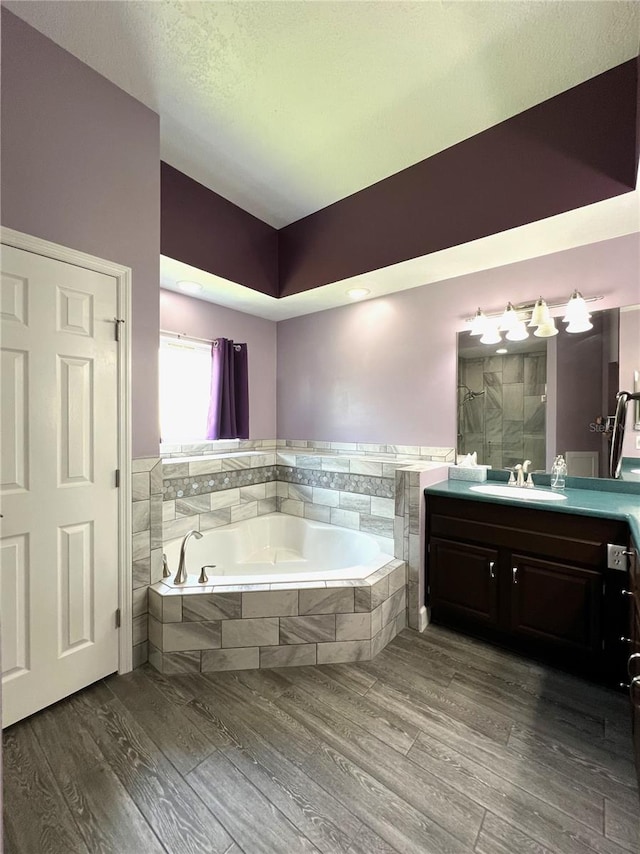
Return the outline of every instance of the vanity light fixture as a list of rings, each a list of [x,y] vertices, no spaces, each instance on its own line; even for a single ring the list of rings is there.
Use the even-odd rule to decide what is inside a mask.
[[[553,317],[549,316],[549,319],[545,322],[538,325],[534,332],[534,336],[542,338],[552,337],[558,334],[558,330],[555,325],[555,321]]]
[[[507,332],[506,339],[510,341],[521,341],[525,340],[529,337],[529,333],[525,324],[523,321],[518,320]]]
[[[499,348],[496,350],[496,354],[500,355],[507,354],[508,352],[507,348]]]
[[[479,307],[471,322],[470,336],[479,336],[484,334],[487,323],[487,319]]]
[[[570,321],[566,327],[566,332],[571,333],[579,333],[587,331],[593,328],[593,325],[590,320],[590,315],[586,315],[588,316],[583,320],[574,320]]]
[[[501,336],[498,322],[494,319],[486,321],[483,335],[480,339],[480,343],[485,344],[498,344],[502,342]]]
[[[366,288],[352,288],[347,291],[347,295],[350,299],[354,300],[358,300],[363,298],[369,294],[370,290]]]
[[[549,308],[545,300],[541,297],[539,297],[534,306],[529,323],[529,327],[538,326],[548,323],[551,318]]]
[[[182,291],[186,293],[194,295],[198,293],[202,290],[202,285],[198,283],[191,281],[179,281],[176,286]]]
[[[567,304],[565,314],[563,320],[567,325],[566,331],[570,333],[577,333],[587,331],[593,327],[593,325],[590,320],[591,316],[588,311],[585,300],[576,288],[573,293]]]
[[[508,302],[501,319],[500,326],[500,331],[508,331],[514,328],[520,321],[518,315],[511,302]]]
[[[469,334],[473,336],[482,336],[479,341],[486,344],[502,344],[501,332],[506,332],[506,339],[510,341],[524,341],[528,336],[528,328],[536,327],[533,334],[539,338],[553,337],[559,333],[555,320],[551,315],[550,309],[564,308],[565,312],[563,319],[566,324],[566,331],[570,333],[584,332],[592,328],[586,303],[602,300],[604,296],[584,297],[575,289],[567,303],[547,303],[541,295],[536,301],[524,302],[514,305],[509,301],[503,312],[486,314],[479,307],[474,316],[466,319],[470,325]]]

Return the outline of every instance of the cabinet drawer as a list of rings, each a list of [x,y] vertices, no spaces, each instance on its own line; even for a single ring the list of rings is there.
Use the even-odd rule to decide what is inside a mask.
[[[512,554],[510,605],[510,629],[515,635],[533,639],[559,650],[590,655],[600,655],[602,650],[602,636],[603,586],[601,574],[596,571],[517,554]]]
[[[627,523],[605,519],[562,514],[519,506],[491,504],[429,495],[428,502],[428,517],[429,535],[539,555],[544,558],[599,568],[606,566],[606,542],[627,543]]]

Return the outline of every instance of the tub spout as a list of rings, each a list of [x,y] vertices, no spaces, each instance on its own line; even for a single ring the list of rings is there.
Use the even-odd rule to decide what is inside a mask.
[[[186,546],[191,536],[195,536],[197,540],[203,536],[198,530],[190,530],[185,536],[181,545],[178,570],[174,579],[174,584],[182,584],[187,580],[186,561]]]

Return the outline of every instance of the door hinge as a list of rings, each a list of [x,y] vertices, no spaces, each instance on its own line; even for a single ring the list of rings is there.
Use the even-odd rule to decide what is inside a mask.
[[[118,630],[121,626],[121,610],[122,609],[118,608],[115,613],[115,626]]]
[[[120,487],[120,469],[116,469],[115,472],[115,487],[118,488]]]
[[[113,319],[115,326],[115,331],[114,329],[115,337],[115,341],[118,342],[120,341],[120,324],[123,324],[125,322],[124,319],[120,319],[115,317]]]

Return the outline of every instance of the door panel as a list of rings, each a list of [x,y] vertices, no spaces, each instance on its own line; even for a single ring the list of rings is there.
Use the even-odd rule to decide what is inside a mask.
[[[2,354],[2,552],[3,726],[10,724],[118,669],[118,637],[114,617],[118,604],[118,497],[114,473],[118,463],[118,345],[115,341],[114,320],[117,314],[117,287],[115,278],[3,245],[1,282]]]
[[[512,558],[510,628],[517,635],[536,639],[559,649],[596,654],[601,654],[602,577],[599,572],[515,554]]]
[[[432,538],[429,560],[430,603],[435,619],[442,613],[459,616],[466,620],[483,624],[493,624],[497,621],[498,599],[497,568],[497,550],[455,543],[451,541]]]

